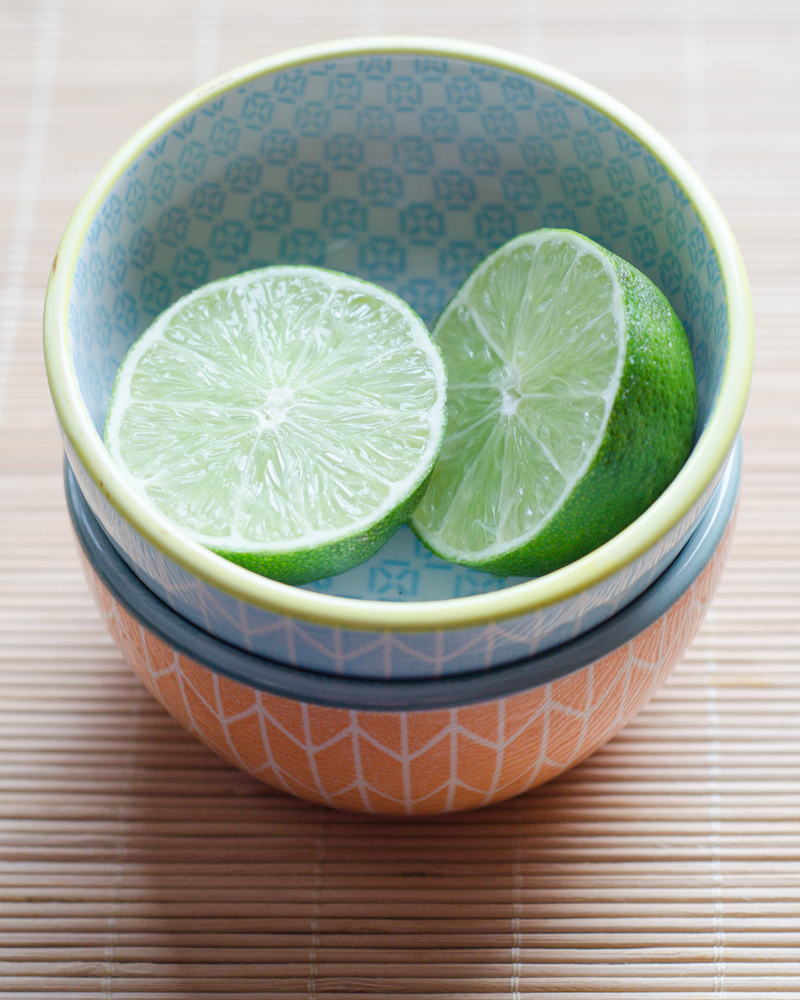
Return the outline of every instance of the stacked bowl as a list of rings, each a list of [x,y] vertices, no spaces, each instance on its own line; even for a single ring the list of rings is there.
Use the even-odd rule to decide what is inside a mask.
[[[616,102],[564,73],[497,50],[436,40],[380,38],[319,46],[264,60],[216,79],[167,109],[127,143],[96,179],[72,218],[54,260],[45,307],[45,355],[67,457],[67,496],[93,590],[118,644],[144,681],[174,715],[235,764],[292,793],[345,808],[397,812],[433,812],[477,806],[517,793],[570,767],[615,733],[657,688],[696,632],[727,553],[739,476],[737,441],[752,368],[752,318],[746,279],[737,248],[719,209],[691,169],[656,132]],[[337,577],[296,588],[255,575],[193,542],[130,488],[103,446],[102,432],[114,374],[130,343],[175,299],[210,280],[273,263],[311,264],[358,275],[399,293],[430,324],[477,263],[512,236],[544,226],[577,229],[633,263],[664,291],[688,333],[698,382],[698,416],[693,449],[680,474],[644,514],[598,550],[543,578],[502,580],[441,561],[423,548],[405,526],[369,562]]]

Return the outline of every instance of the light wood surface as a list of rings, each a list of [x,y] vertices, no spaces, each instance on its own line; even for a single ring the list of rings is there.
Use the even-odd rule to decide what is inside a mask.
[[[714,0],[589,2],[388,0],[227,0],[0,0],[0,994],[21,998],[361,997],[541,997],[800,998],[800,336],[800,171],[800,9],[793,0]],[[244,62],[308,42],[375,33],[449,36],[503,46],[567,69],[621,99],[672,140],[706,180],[738,238],[751,280],[757,320],[757,368],[744,428],[744,482],[733,551],[712,611],[685,659],[656,699],[613,742],[571,774],[517,800],[475,814],[412,822],[341,815],[275,793],[225,765],[180,729],[139,685],[114,648],[91,601],[70,536],[61,483],[61,446],[43,373],[40,334],[44,283],[59,236],[86,186],[115,149],[152,115],[199,82]]]

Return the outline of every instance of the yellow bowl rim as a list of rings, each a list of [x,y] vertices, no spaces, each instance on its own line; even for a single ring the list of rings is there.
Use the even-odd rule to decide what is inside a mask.
[[[718,205],[700,178],[673,146],[634,112],[588,83],[544,63],[492,47],[444,39],[406,36],[350,39],[297,48],[239,67],[191,91],[152,119],[118,150],[92,183],[71,218],[58,247],[48,281],[44,315],[44,348],[48,381],[62,430],[93,482],[119,514],[154,547],[197,578],[242,601],[287,617],[343,628],[382,631],[424,631],[472,627],[525,614],[565,600],[597,584],[638,559],[686,515],[713,480],[734,443],[746,406],[753,366],[753,315],[747,276],[735,239]],[[131,490],[112,461],[80,395],[68,348],[68,303],[73,274],[85,236],[102,203],[119,178],[156,138],[210,99],[263,75],[319,60],[365,55],[418,54],[433,57],[464,59],[524,75],[554,87],[602,113],[640,141],[676,181],[697,212],[717,257],[728,306],[728,352],[719,395],[707,424],[682,470],[660,497],[631,525],[593,552],[549,575],[487,594],[437,601],[387,602],[338,597],[286,585],[252,573],[220,557],[182,534],[178,528]]]

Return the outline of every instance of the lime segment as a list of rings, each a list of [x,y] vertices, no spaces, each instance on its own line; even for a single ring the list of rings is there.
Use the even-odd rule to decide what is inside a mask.
[[[199,542],[250,568],[286,582],[300,583],[341,572],[366,559],[405,521],[419,500],[441,444],[445,423],[446,379],[442,360],[421,320],[396,296],[364,281],[315,268],[274,267],[239,275],[202,287],[169,307],[131,348],[117,373],[104,433],[109,451],[141,495]]]
[[[448,367],[448,430],[431,482],[410,523],[424,543],[443,558],[504,575],[543,575],[598,547],[642,513],[674,477],[689,453],[696,416],[696,387],[687,336],[665,297],[645,276],[591,240],[569,231],[541,230],[512,240],[481,264],[446,308],[433,332]]]

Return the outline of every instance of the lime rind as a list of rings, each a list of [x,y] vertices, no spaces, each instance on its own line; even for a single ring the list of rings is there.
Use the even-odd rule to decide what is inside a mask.
[[[443,437],[446,418],[446,375],[441,356],[422,320],[396,295],[360,279],[316,268],[276,267],[241,274],[200,288],[168,308],[129,350],[117,374],[104,433],[109,451],[136,491],[183,528],[191,538],[243,565],[286,582],[303,582],[340,572],[367,558],[406,520],[423,493]]]

